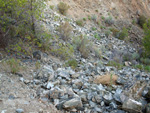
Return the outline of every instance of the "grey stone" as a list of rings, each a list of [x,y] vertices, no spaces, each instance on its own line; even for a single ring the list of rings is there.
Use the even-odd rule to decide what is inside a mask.
[[[96,112],[101,113],[102,113],[102,109],[98,107],[96,107],[94,108]]]
[[[115,102],[111,102],[109,105],[112,109],[116,109],[117,107],[116,103]]]
[[[96,105],[97,104],[91,101],[89,101],[89,104],[93,109]]]
[[[57,87],[53,88],[49,91],[49,98],[52,99],[57,99],[61,97],[62,96],[64,96],[64,91]]]
[[[24,113],[24,110],[22,109],[16,109],[16,113]]]
[[[110,103],[111,102],[113,98],[111,93],[107,93],[109,94],[106,94],[103,96],[104,100],[106,103]]]
[[[40,51],[37,51],[33,52],[33,58],[40,60],[41,60],[42,56],[42,52]]]
[[[142,108],[142,103],[139,102],[129,98],[128,100],[124,101],[123,106],[122,104],[122,108],[130,112],[131,113],[137,113],[141,112]]]
[[[49,89],[54,87],[54,85],[50,82],[48,82],[46,88]]]
[[[122,102],[120,98],[121,92],[122,94],[122,89],[118,88],[117,89],[114,95],[114,98],[116,101],[121,103]]]
[[[113,111],[109,112],[111,113],[127,113],[125,111],[121,110],[115,110]]]
[[[67,101],[63,104],[63,108],[66,109],[72,109],[76,108],[77,109],[83,107],[82,102],[80,98],[75,98],[71,99]]]
[[[150,103],[146,105],[146,113],[150,113]]]

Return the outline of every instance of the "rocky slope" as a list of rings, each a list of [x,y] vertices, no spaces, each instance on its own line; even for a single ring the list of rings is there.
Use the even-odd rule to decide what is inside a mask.
[[[136,0],[128,1],[130,0],[119,1],[85,0],[87,1],[81,0],[65,0],[71,7],[67,17],[61,15],[47,6],[44,12],[44,18],[39,24],[44,25],[46,30],[54,34],[59,34],[56,28],[63,22],[69,20],[70,25],[74,28],[72,33],[75,37],[82,34],[86,34],[88,39],[94,44],[90,47],[95,46],[101,53],[101,58],[97,58],[93,52],[90,52],[89,57],[85,60],[77,50],[75,53],[75,58],[78,63],[77,69],[75,71],[70,67],[64,67],[65,62],[45,53],[40,52],[42,57],[39,61],[41,65],[39,69],[35,69],[35,63],[36,59],[23,59],[21,64],[26,66],[28,69],[16,74],[11,74],[4,71],[0,71],[0,113],[9,113],[13,112],[22,113],[22,112],[29,113],[33,112],[38,113],[72,112],[95,113],[139,113],[143,112],[150,113],[149,94],[149,85],[150,73],[145,72],[141,70],[134,68],[134,65],[139,63],[135,60],[131,60],[121,61],[124,65],[123,67],[119,68],[113,65],[112,66],[108,65],[109,61],[115,60],[117,58],[121,59],[122,55],[126,53],[131,56],[138,50],[131,45],[122,40],[120,40],[112,36],[106,36],[102,31],[98,30],[93,30],[89,29],[95,24],[88,22],[92,25],[86,25],[83,27],[76,25],[75,19],[80,17],[82,15],[91,14],[90,12],[95,13],[95,7],[99,8],[100,5],[99,14],[107,15],[110,11],[114,17],[113,11],[115,6],[118,12],[115,11],[119,19],[128,18],[137,12],[137,7],[140,7],[138,12],[148,12],[149,9],[147,5],[148,1],[144,0],[145,6],[141,6],[144,1],[134,1]],[[57,0],[48,2],[51,4],[56,4],[60,2]],[[100,41],[94,37],[95,32],[100,37]],[[118,13],[120,8],[123,12]],[[126,13],[131,10],[133,13]],[[131,6],[128,11],[127,6]],[[74,18],[74,19],[69,19],[70,16]],[[1,61],[7,59],[1,59]],[[3,68],[3,65],[0,66]]]

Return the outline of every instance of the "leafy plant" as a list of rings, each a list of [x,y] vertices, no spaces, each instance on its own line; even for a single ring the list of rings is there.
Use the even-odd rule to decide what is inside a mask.
[[[58,5],[59,12],[63,15],[66,15],[67,12],[70,7],[70,6],[63,2],[60,2]]]

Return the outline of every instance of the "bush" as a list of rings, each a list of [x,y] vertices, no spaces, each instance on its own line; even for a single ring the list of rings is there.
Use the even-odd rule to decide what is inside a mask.
[[[143,41],[143,45],[145,50],[145,55],[146,57],[150,57],[150,18],[147,23],[145,23],[143,27],[144,27],[144,37],[142,41]]]
[[[98,33],[97,33],[95,35],[94,33],[94,37],[99,40],[100,40],[100,37]]]
[[[98,20],[97,19],[97,16],[96,15],[92,15],[91,19],[94,21]]]
[[[11,60],[10,58],[7,62],[7,66],[8,64],[11,72],[11,73],[15,74],[15,73],[19,72],[20,68],[21,70],[20,64],[20,60],[19,60],[12,58]]]
[[[109,17],[105,19],[105,23],[109,25],[110,25],[114,24],[114,22],[111,16],[109,16]]]
[[[128,38],[128,30],[124,27],[120,33],[118,35],[120,36],[116,37],[120,39],[120,40],[124,40],[127,36]]]
[[[148,58],[141,58],[140,61],[141,63],[146,65],[150,65],[150,59]]]
[[[76,23],[77,25],[82,27],[83,25],[84,27],[84,23],[83,20],[76,20]]]
[[[74,59],[70,60],[65,63],[65,66],[70,66],[74,69],[78,66],[78,62]]]
[[[113,34],[114,37],[117,37],[119,34],[119,30],[115,28],[110,28],[110,30]]]
[[[80,47],[79,45],[79,50],[80,52],[82,57],[84,58],[88,58],[90,51],[90,47],[89,40],[85,37],[84,37],[81,42]]]
[[[106,38],[107,37],[111,34],[110,30],[109,30],[105,31]]]
[[[118,69],[122,69],[123,67],[123,65],[114,61],[109,61],[111,62],[108,62],[107,66],[113,66],[117,68]]]
[[[73,57],[74,54],[74,50],[73,46],[68,43],[65,44],[59,43],[56,45],[55,44],[55,48],[54,46],[51,51],[52,53],[53,54],[58,57],[59,57],[64,60],[67,60]]]
[[[74,47],[76,49],[80,52],[82,57],[87,58],[88,58],[90,51],[91,50],[89,40],[85,37],[83,37],[82,35],[78,37],[75,37],[73,41]]]
[[[140,15],[142,16],[139,16],[138,20],[138,24],[139,24],[142,29],[143,27],[143,26],[146,22],[146,17],[144,15]]]
[[[59,26],[59,31],[62,39],[66,41],[67,40],[70,38],[72,30],[73,30],[71,24],[70,26],[69,22],[67,22],[63,23],[63,24]]]
[[[66,15],[67,12],[70,7],[65,3],[64,2],[60,2],[58,5],[59,12],[63,15]]]

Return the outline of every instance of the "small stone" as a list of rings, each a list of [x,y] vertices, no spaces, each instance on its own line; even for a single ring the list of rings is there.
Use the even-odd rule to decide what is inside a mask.
[[[48,89],[53,88],[55,86],[50,82],[49,81],[46,87]]]
[[[64,91],[57,87],[56,88],[52,88],[49,93],[49,98],[52,99],[57,99],[63,96],[64,96]]]
[[[21,82],[24,82],[24,78],[22,76],[20,79]]]
[[[82,102],[80,98],[74,98],[72,99],[71,99],[67,101],[63,104],[63,108],[66,109],[72,109],[77,108],[75,109],[82,108],[83,107]]]
[[[105,106],[103,105],[105,104],[103,100],[101,103],[101,106]]]
[[[89,103],[92,108],[94,108],[96,105],[97,104],[91,101]]]
[[[109,112],[111,113],[127,113],[125,111],[121,110],[115,110],[113,111]]]
[[[41,60],[42,55],[41,51],[37,51],[33,52],[33,58],[38,59],[36,60]]]
[[[138,113],[141,112],[142,108],[142,103],[139,102],[132,99],[129,99],[127,100],[123,103],[122,108],[130,112]]]
[[[150,103],[146,105],[146,113],[150,113]]]
[[[24,110],[22,109],[16,109],[16,113],[24,113]]]
[[[101,113],[102,113],[102,109],[98,107],[96,107],[94,108],[96,112]]]
[[[104,95],[103,97],[106,103],[110,103],[111,102],[113,98],[111,93]]]

